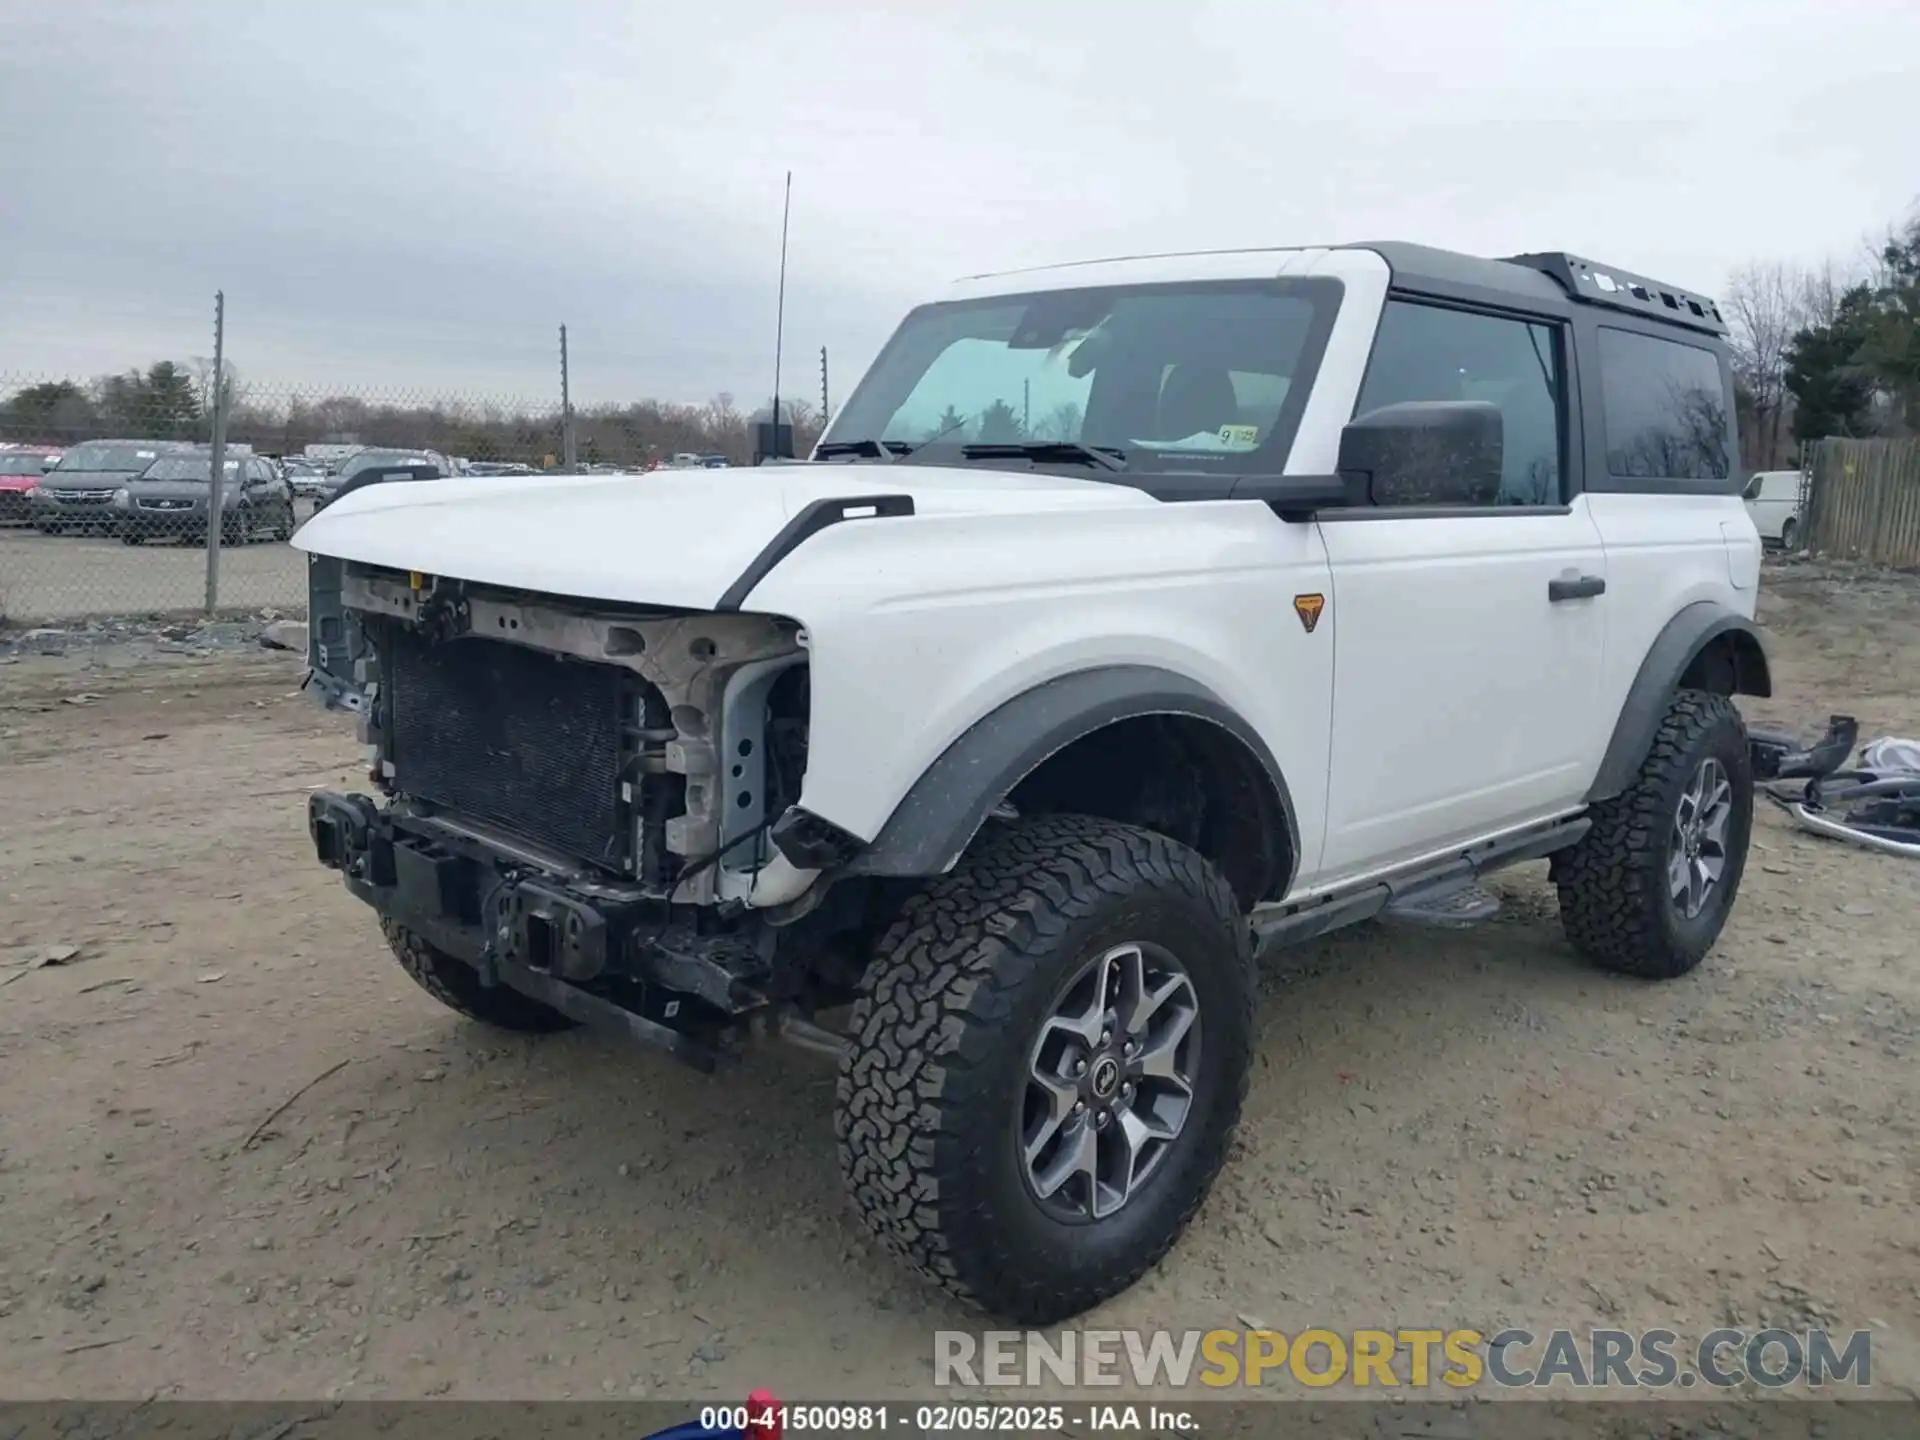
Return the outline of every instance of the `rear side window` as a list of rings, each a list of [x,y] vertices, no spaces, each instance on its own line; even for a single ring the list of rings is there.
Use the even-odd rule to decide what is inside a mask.
[[[1608,468],[1610,475],[1632,479],[1726,480],[1733,469],[1732,435],[1719,359],[1712,351],[1675,341],[1601,326],[1598,335]]]

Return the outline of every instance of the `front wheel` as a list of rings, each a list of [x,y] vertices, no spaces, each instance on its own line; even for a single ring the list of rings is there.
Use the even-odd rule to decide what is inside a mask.
[[[1208,1192],[1225,1159],[1248,1083],[1256,993],[1248,927],[1227,884],[1201,856],[1164,836],[1102,820],[1061,815],[1018,823],[985,840],[955,870],[912,899],[881,943],[852,1012],[853,1043],[839,1078],[837,1124],[842,1171],[860,1215],[887,1248],[965,1302],[1027,1324],[1053,1324],[1125,1290],[1170,1249]]]
[[[272,537],[275,541],[284,543],[289,540],[296,527],[296,517],[294,505],[290,500],[284,506],[272,533]]]
[[[1637,778],[1623,794],[1591,807],[1592,826],[1579,843],[1556,860],[1555,872],[1563,929],[1574,947],[1600,968],[1648,979],[1676,978],[1696,968],[1717,939],[1731,912],[1743,873],[1753,818],[1753,785],[1747,733],[1741,715],[1729,698],[1697,691],[1681,691],[1672,699]]]

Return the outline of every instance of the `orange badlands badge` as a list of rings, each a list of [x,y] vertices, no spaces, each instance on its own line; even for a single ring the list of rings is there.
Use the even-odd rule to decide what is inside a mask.
[[[1306,632],[1310,634],[1314,631],[1325,608],[1325,595],[1318,593],[1295,595],[1293,602],[1293,606]]]

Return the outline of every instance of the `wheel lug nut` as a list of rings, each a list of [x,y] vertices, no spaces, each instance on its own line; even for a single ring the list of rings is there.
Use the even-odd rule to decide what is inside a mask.
[[[1086,1110],[1085,1102],[1077,1101],[1073,1106],[1071,1114],[1075,1117],[1083,1116]]]
[[[1075,1062],[1074,1068],[1073,1072],[1076,1078],[1083,1077],[1086,1073],[1088,1068],[1087,1063],[1083,1058]]]
[[[1102,1032],[1100,1039],[1100,1044],[1104,1046],[1110,1044],[1112,1039],[1112,1033],[1109,1029]]]

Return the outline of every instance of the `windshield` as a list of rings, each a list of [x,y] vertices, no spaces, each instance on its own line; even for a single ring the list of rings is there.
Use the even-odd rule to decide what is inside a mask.
[[[190,481],[208,482],[210,473],[211,457],[206,455],[190,456],[163,457],[149,466],[139,477],[144,480]],[[223,462],[223,474],[231,475],[238,467],[237,461],[229,459]]]
[[[1066,444],[1091,447],[1123,456],[1132,471],[1280,470],[1339,301],[1338,281],[1310,279],[1120,287],[1056,291],[926,306],[908,315],[823,439],[823,444],[883,441],[890,448]]]
[[[101,441],[83,443],[66,452],[52,473],[83,472],[135,472],[143,470],[170,447],[158,443]]]

